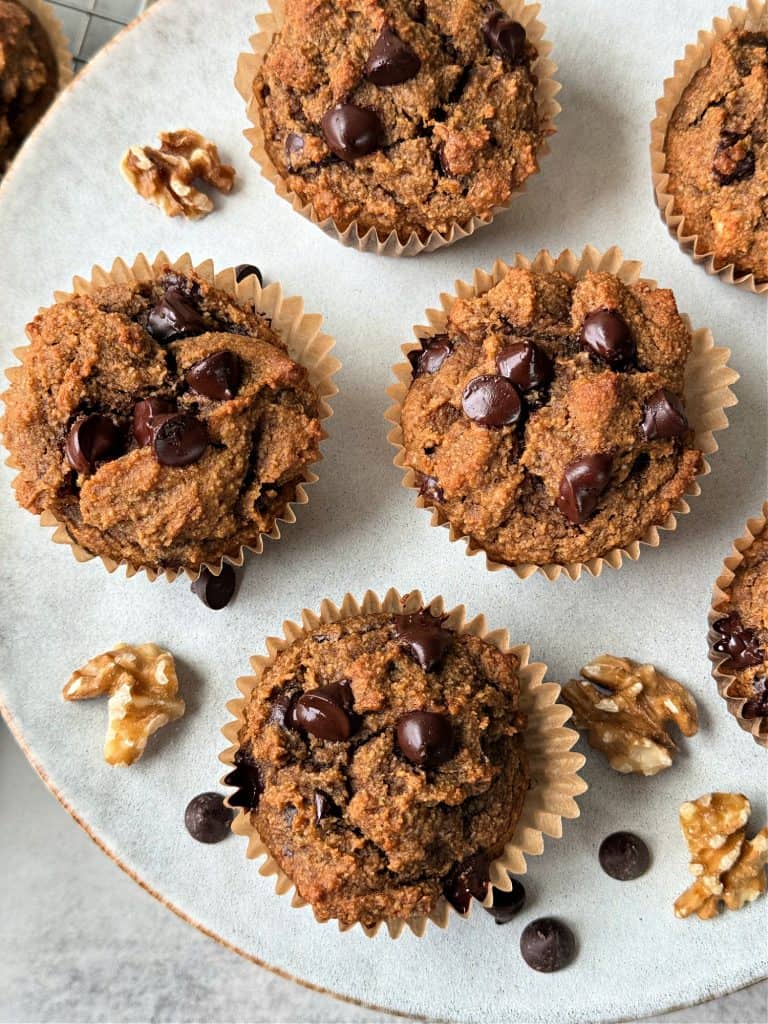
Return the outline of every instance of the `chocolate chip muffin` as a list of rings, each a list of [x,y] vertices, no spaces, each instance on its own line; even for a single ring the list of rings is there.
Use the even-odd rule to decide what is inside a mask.
[[[21,144],[53,100],[57,90],[59,74],[55,55],[48,36],[35,14],[16,0],[0,0],[0,175],[2,175]]]
[[[14,485],[19,503],[34,514],[51,513],[85,551],[137,568],[197,571],[203,563],[215,564],[258,542],[293,501],[310,464],[319,458],[319,401],[305,368],[294,361],[267,318],[196,275],[165,267],[150,281],[109,286],[63,300],[38,315],[26,328],[31,342],[5,396],[4,441],[20,471]]]
[[[341,232],[355,222],[362,233],[373,227],[382,238],[394,231],[403,243],[414,233],[422,241],[433,231],[445,233],[455,224],[466,225],[475,217],[486,219],[537,169],[537,152],[549,130],[542,125],[536,101],[537,76],[531,71],[538,54],[521,25],[484,0],[286,0],[284,21],[252,83],[267,154],[290,191],[311,207],[319,221],[331,218]]]
[[[246,701],[233,769],[224,781],[237,789],[228,802],[245,809],[263,844],[321,921],[336,917],[341,924],[371,927],[382,921],[431,914],[443,895],[461,914],[468,910],[472,896],[483,900],[489,884],[489,866],[512,837],[529,783],[521,736],[524,720],[519,708],[519,658],[475,636],[454,632],[446,626],[445,617],[423,609],[405,614],[376,613],[356,615],[309,631],[279,653],[265,669]]]
[[[444,332],[424,338],[420,346],[408,352],[413,375],[400,412],[405,464],[413,469],[425,503],[439,509],[440,517],[499,562],[515,566],[582,563],[639,540],[652,525],[663,523],[703,466],[685,410],[684,374],[693,339],[670,291],[642,282],[628,285],[612,273],[589,271],[579,279],[563,270],[537,271],[515,266],[484,294],[459,299],[450,307]]]
[[[710,61],[698,71],[683,93],[668,126],[664,148],[669,182],[666,191],[674,196],[674,213],[682,214],[684,235],[697,235],[697,252],[714,254],[716,270],[733,264],[739,274],[753,273],[757,281],[768,281],[768,224],[765,219],[768,194],[768,15],[764,15],[758,30],[735,29],[713,43]]]

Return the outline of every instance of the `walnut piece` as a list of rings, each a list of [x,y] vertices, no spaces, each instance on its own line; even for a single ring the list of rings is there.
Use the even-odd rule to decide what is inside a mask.
[[[185,714],[185,702],[178,697],[178,683],[173,656],[153,643],[132,646],[121,642],[112,650],[91,659],[86,665],[74,672],[63,690],[64,700],[80,700],[109,694],[108,711],[109,721],[104,749],[105,760],[111,765],[130,765],[142,756],[149,737],[160,728]]]
[[[690,870],[697,879],[674,903],[675,915],[683,919],[694,913],[701,919],[710,919],[718,915],[723,902],[728,909],[739,909],[766,891],[765,865],[768,860],[768,828],[763,828],[752,840],[744,840],[751,809],[748,799],[741,794],[723,793],[709,793],[680,807],[680,825],[691,855]]]
[[[563,687],[562,698],[574,711],[573,721],[577,728],[588,729],[588,740],[591,746],[605,754],[611,766],[617,771],[651,776],[669,767],[677,747],[667,731],[666,722],[673,721],[685,736],[695,735],[698,729],[697,709],[693,698],[681,684],[663,674],[652,665],[603,654],[582,668],[583,680],[572,680]]]
[[[198,219],[207,215],[214,209],[213,203],[207,195],[192,185],[197,178],[226,194],[232,191],[236,172],[232,166],[221,163],[216,145],[195,131],[184,129],[179,131],[160,133],[161,148],[133,146],[124,154],[121,164],[122,174],[141,196],[158,206],[170,217],[182,215],[190,219]]]

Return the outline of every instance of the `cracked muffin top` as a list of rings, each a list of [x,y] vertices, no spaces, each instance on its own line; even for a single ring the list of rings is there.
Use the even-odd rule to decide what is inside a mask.
[[[425,503],[436,506],[459,534],[471,537],[494,560],[512,565],[583,562],[640,539],[651,525],[662,523],[701,469],[701,453],[693,447],[693,434],[684,410],[684,370],[693,340],[670,291],[641,282],[629,286],[610,273],[589,271],[581,281],[562,271],[538,272],[514,267],[484,295],[456,300],[449,311],[445,333],[424,339],[409,355],[413,376],[400,413],[406,464],[414,470]]]
[[[152,282],[117,284],[61,301],[40,313],[26,328],[32,345],[21,351],[22,366],[13,371],[13,383],[5,395],[4,440],[20,472],[14,484],[19,504],[35,514],[50,512],[65,525],[71,537],[89,552],[137,567],[195,570],[226,555],[233,557],[270,529],[295,497],[308,465],[319,458],[318,399],[305,368],[294,361],[267,318],[234,300],[193,273],[184,274],[167,267]]]
[[[733,263],[739,273],[753,273],[759,282],[768,278],[768,15],[764,16],[759,31],[733,30],[713,45],[710,62],[698,71],[682,95],[670,121],[665,144],[668,191],[675,196],[675,212],[683,214],[685,235],[698,235],[697,251],[714,253],[717,268]]]
[[[528,784],[520,731],[518,657],[474,636],[456,634],[426,608],[409,614],[363,614],[315,629],[276,655],[247,699],[234,768],[225,781],[238,789],[229,802],[245,809],[265,846],[321,920],[336,918],[343,924],[372,926],[383,920],[430,914],[443,894],[461,912],[467,911],[472,895],[482,900],[489,884],[488,866],[512,837]]]
[[[444,232],[477,216],[485,219],[537,169],[536,154],[544,138],[535,98],[536,77],[530,69],[538,54],[520,25],[483,0],[286,0],[284,25],[274,40],[253,85],[269,157],[291,191],[313,207],[319,219],[331,218],[342,231],[355,220],[364,232],[373,226],[382,237],[395,230],[402,241],[414,232],[423,240],[433,230]]]
[[[58,88],[58,69],[52,46],[44,29],[34,14],[15,0],[0,0],[0,174],[1,176],[23,141],[50,104]]]

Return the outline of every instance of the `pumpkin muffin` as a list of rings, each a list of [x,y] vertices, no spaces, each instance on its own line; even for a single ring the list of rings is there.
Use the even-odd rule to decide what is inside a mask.
[[[270,530],[295,498],[308,466],[319,458],[319,401],[305,368],[294,361],[267,318],[195,275],[165,267],[150,282],[115,284],[61,301],[40,313],[26,328],[32,345],[22,351],[22,364],[5,396],[4,440],[20,472],[14,484],[19,504],[34,514],[51,513],[87,552],[138,568],[198,570],[203,563],[216,564],[225,556],[233,558]]]

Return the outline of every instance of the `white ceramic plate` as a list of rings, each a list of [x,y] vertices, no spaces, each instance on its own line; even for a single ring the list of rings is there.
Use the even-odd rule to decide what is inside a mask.
[[[320,482],[283,540],[249,563],[236,601],[221,614],[205,610],[182,580],[173,585],[107,575],[97,561],[81,566],[13,502],[6,468],[0,489],[2,699],[6,714],[51,787],[112,856],[179,913],[254,959],[345,997],[408,1013],[467,1021],[590,1021],[655,1013],[744,986],[766,973],[766,900],[711,922],[675,920],[671,902],[688,882],[686,853],[676,821],[680,802],[712,789],[742,790],[752,798],[756,824],[765,823],[765,755],[727,714],[710,677],[706,648],[706,616],[711,586],[729,546],[766,495],[766,347],[764,302],[706,276],[669,239],[653,204],[647,148],[654,101],[674,61],[722,6],[712,0],[642,0],[626,24],[617,3],[550,0],[543,13],[561,70],[563,115],[543,172],[509,213],[462,245],[413,261],[387,261],[345,250],[278,201],[249,161],[242,104],[232,85],[236,57],[253,28],[254,0],[165,0],[93,62],[35,134],[0,191],[0,334],[3,366],[24,338],[24,323],[77,273],[140,250],[214,258],[219,266],[251,261],[325,317],[344,365]],[[188,798],[217,784],[225,703],[265,635],[320,598],[391,585],[464,603],[526,642],[561,680],[602,649],[654,661],[690,685],[701,705],[702,729],[669,772],[650,780],[620,777],[590,756],[581,817],[529,867],[530,904],[519,921],[500,928],[482,911],[422,940],[342,934],[274,894],[235,836],[215,848],[193,843],[182,826]],[[621,245],[627,256],[643,259],[645,274],[671,286],[696,325],[711,325],[717,344],[732,346],[740,401],[692,514],[638,563],[575,583],[488,573],[415,509],[392,463],[383,418],[390,365],[429,305],[458,278],[513,252],[580,247]],[[189,714],[155,738],[145,759],[127,771],[110,770],[100,758],[106,711],[101,702],[65,706],[58,695],[71,669],[117,641],[153,639],[177,654]],[[151,141],[157,131],[189,125],[214,138],[240,171],[239,188],[203,223],[170,221],[134,195],[119,175],[119,158],[129,143]],[[549,977],[529,971],[518,954],[518,939],[525,921],[550,912],[567,919],[579,938],[579,957],[569,969]],[[601,873],[595,852],[602,837],[620,827],[645,835],[655,856],[651,872],[635,883],[619,884]]]

